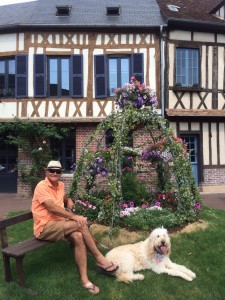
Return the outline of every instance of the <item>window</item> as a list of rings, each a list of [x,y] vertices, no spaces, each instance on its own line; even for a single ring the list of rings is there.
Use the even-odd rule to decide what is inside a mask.
[[[114,141],[114,139],[113,130],[111,129],[107,129],[105,133],[105,144],[107,148],[111,147]],[[133,148],[133,133],[131,130],[128,134],[127,138],[127,142],[126,146],[132,148]]]
[[[199,85],[199,49],[183,48],[177,48],[176,51],[176,85],[186,86],[190,86]]]
[[[107,13],[105,14],[110,15],[116,16],[114,15],[120,15],[120,6],[110,7],[112,6],[107,6],[106,10],[107,8]]]
[[[110,97],[114,96],[114,91],[116,88],[124,86],[125,83],[129,83],[131,76],[135,76],[138,81],[143,82],[144,69],[143,60],[143,53],[134,53],[130,55],[95,55],[94,59],[95,63],[95,98],[103,98]]]
[[[12,97],[23,98],[28,97],[28,57],[25,53],[20,55],[16,55],[15,57],[5,58],[0,58],[0,98],[3,97]]]
[[[129,82],[130,80],[130,57],[109,57],[108,60],[108,71],[109,87],[108,96],[114,96],[114,90],[120,87],[124,86],[124,84]]]
[[[0,59],[0,97],[14,97],[15,95],[15,58],[8,58],[4,59]]]
[[[70,15],[71,7],[71,6],[66,5],[64,6],[57,6],[56,9],[56,16],[68,16]]]
[[[60,161],[65,172],[66,173],[71,172],[71,167],[72,165],[75,161],[75,133],[76,132],[72,131],[60,140],[56,140],[52,139],[50,142],[50,147],[53,155],[53,159],[56,160],[60,160]]]
[[[46,56],[42,54],[35,54],[34,57],[34,97],[46,97],[47,95],[50,97],[83,97],[83,55],[59,56]]]
[[[59,58],[48,58],[48,91],[49,97],[60,97],[69,96],[70,87],[69,84],[69,57],[65,57],[61,58],[57,57]]]

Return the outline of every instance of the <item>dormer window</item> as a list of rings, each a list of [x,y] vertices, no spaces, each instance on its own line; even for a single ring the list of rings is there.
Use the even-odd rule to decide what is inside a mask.
[[[120,6],[116,6],[112,7],[107,6],[106,10],[107,9],[106,15],[107,14],[109,16],[113,16],[120,15]]]
[[[68,16],[70,15],[71,7],[72,6],[66,5],[64,6],[56,6],[56,16]]]

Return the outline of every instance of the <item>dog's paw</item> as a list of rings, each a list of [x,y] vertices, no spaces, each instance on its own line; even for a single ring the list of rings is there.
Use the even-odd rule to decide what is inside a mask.
[[[144,280],[145,276],[142,274],[138,273],[136,274],[135,275],[135,279],[138,280]]]

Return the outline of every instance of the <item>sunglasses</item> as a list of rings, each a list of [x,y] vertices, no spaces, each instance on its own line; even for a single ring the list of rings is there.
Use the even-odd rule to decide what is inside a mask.
[[[61,174],[62,171],[59,169],[48,169],[47,171],[52,174],[54,173],[59,174]]]

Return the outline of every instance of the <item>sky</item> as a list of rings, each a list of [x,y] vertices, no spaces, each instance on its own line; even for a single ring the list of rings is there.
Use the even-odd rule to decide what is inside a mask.
[[[3,5],[11,4],[18,3],[27,2],[36,1],[34,0],[0,0],[0,6]]]

